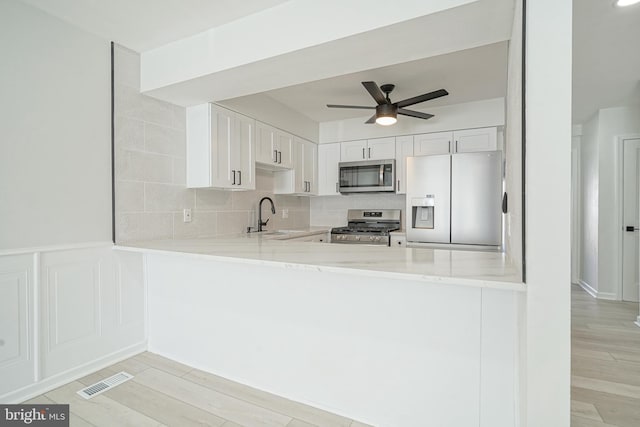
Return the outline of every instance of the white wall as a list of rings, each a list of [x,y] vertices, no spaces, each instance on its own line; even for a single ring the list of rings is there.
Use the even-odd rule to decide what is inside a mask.
[[[514,20],[512,28],[512,36],[509,43],[506,109],[505,144],[505,190],[508,196],[508,211],[505,217],[506,236],[505,240],[506,254],[508,258],[521,272],[522,260],[522,142],[522,23],[522,0],[517,0],[515,5]]]
[[[620,206],[621,200],[617,191],[618,185],[618,170],[623,166],[618,163],[617,136],[640,133],[640,108],[631,108],[622,107],[599,110],[598,142],[599,167],[598,234],[598,295],[603,298],[612,299],[620,298],[619,291],[619,286],[621,278],[618,260],[622,257],[619,244],[618,211],[615,207]]]
[[[580,209],[582,217],[580,235],[580,262],[579,283],[595,294],[598,289],[598,227],[599,211],[598,206],[599,188],[598,175],[599,171],[598,162],[598,120],[599,116],[597,112],[583,127],[580,150],[580,164],[581,174],[580,178],[581,196],[581,202]]]
[[[640,107],[620,107],[613,108],[601,109],[583,125],[583,133],[580,144],[581,194],[580,261],[579,281],[581,285],[598,298],[607,299],[620,299],[620,287],[621,274],[619,260],[621,256],[619,241],[618,216],[621,196],[617,174],[622,166],[619,162],[617,136],[640,133]]]
[[[530,427],[568,427],[570,423],[570,244],[571,114],[572,0],[535,0],[527,3],[526,76],[526,240],[526,276],[527,292],[524,304],[526,315],[519,327],[524,340],[520,363],[524,364],[522,382],[523,404],[521,408],[521,424]],[[553,94],[553,103],[549,99],[549,94]]]
[[[416,108],[417,111],[426,111],[436,116],[428,120],[420,120],[401,117],[395,125],[386,127],[363,123],[369,118],[371,114],[358,118],[320,123],[320,143],[327,143],[361,139],[435,132],[462,129],[496,126],[501,126],[505,124],[505,105],[503,97],[485,100],[434,108]]]
[[[20,2],[2,1],[0,5],[0,51],[3,57],[0,72],[0,145],[0,250],[91,241],[110,241],[111,235],[110,111],[110,47],[108,42],[80,30]]]
[[[317,143],[319,140],[319,130],[318,123],[298,112],[279,102],[265,94],[257,94],[248,96],[230,99],[218,102],[221,105],[238,112],[303,138]]]

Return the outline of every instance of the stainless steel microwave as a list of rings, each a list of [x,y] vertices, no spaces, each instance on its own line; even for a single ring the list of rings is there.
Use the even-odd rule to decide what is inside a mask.
[[[373,192],[395,192],[395,160],[392,159],[388,160],[372,160],[366,161],[344,162],[339,162],[339,192],[344,193]]]

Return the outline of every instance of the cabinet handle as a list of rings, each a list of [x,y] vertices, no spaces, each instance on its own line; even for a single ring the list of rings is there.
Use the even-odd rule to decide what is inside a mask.
[[[278,156],[277,155],[277,150],[273,150],[274,152],[274,163],[277,163]]]
[[[448,141],[448,148],[449,146],[448,150],[450,154],[451,152],[451,141]]]
[[[241,171],[238,171],[238,184],[236,185],[241,185]]]
[[[365,159],[365,148],[363,148],[362,151],[362,158]]]
[[[369,146],[368,151],[368,158],[371,158],[371,149]]]
[[[282,155],[281,151],[278,151],[278,163],[281,164],[281,153]]]
[[[336,194],[337,193],[339,193],[339,185],[337,181],[335,187]]]
[[[457,154],[458,150],[458,140],[456,140],[455,143],[455,151]]]
[[[400,180],[397,180],[397,187],[396,191],[400,191]]]
[[[236,172],[237,171],[233,170],[232,169],[233,179],[232,185],[236,185]]]

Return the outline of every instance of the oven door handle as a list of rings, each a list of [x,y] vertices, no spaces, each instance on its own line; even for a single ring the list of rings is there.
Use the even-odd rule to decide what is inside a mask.
[[[379,187],[383,187],[384,183],[384,169],[385,165],[384,164],[380,164],[379,173]]]

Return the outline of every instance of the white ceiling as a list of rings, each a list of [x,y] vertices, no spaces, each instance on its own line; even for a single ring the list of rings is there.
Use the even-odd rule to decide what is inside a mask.
[[[365,71],[269,91],[264,94],[318,122],[337,120],[371,115],[374,111],[351,109],[328,109],[325,104],[333,104],[375,106],[375,102],[361,84],[362,81],[374,80],[378,85],[389,83],[397,85],[389,97],[394,102],[443,88],[448,91],[450,95],[407,108],[423,110],[432,107],[455,104],[505,96],[506,92],[508,42],[501,42],[494,44],[381,68]]]
[[[235,20],[288,1],[286,0],[73,0],[21,0],[50,14],[110,41],[114,41],[138,52],[149,50],[171,42]]]
[[[423,104],[433,106],[476,99],[481,96],[504,96],[504,86],[505,56],[503,44],[499,44],[418,61],[343,76],[276,90],[268,92],[269,96],[302,112],[315,120],[329,120],[363,115],[361,111],[330,111],[321,106],[327,103],[366,104],[371,101],[359,82],[372,79],[380,84],[391,82],[398,86],[391,99],[396,100],[442,87],[446,88],[452,93],[449,97]],[[140,52],[183,38],[280,4],[287,0],[78,0],[22,0],[76,26]],[[573,93],[573,123],[582,123],[600,108],[640,103],[640,55],[637,50],[640,37],[640,5],[623,8],[613,7],[613,0],[574,0]],[[482,60],[483,55],[491,55],[492,60]]]
[[[573,2],[574,12],[573,37],[573,123],[583,123],[599,109],[640,103],[640,4],[624,8],[613,7],[613,0],[580,0]]]

